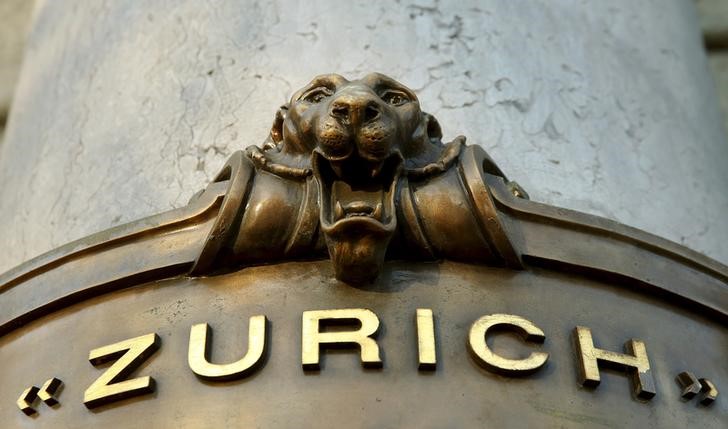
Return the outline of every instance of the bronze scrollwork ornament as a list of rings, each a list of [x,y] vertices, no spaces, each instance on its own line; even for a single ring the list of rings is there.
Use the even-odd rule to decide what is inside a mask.
[[[336,74],[317,76],[277,111],[269,136],[263,143],[232,154],[214,180],[185,206],[113,228],[54,249],[0,275],[0,316],[0,335],[72,302],[149,281],[177,276],[207,276],[232,272],[247,266],[331,258],[334,277],[353,286],[375,281],[387,259],[405,261],[452,261],[517,269],[537,265],[573,269],[599,277],[628,279],[725,320],[728,309],[725,293],[728,268],[680,245],[610,220],[528,200],[525,190],[508,178],[481,147],[465,145],[465,136],[443,144],[440,125],[433,116],[421,110],[416,95],[401,83],[375,72],[352,82]],[[43,301],[25,299],[35,287],[43,288]]]
[[[393,79],[373,72],[359,80],[348,80],[336,74],[318,76],[296,93],[276,114],[269,137],[261,147],[252,146],[232,156],[216,180],[232,183],[217,222],[192,272],[199,274],[229,266],[266,263],[287,259],[310,259],[330,255],[337,279],[354,284],[370,282],[378,276],[385,258],[426,260],[447,259],[519,268],[521,264],[509,240],[505,227],[499,220],[486,181],[488,176],[505,179],[505,175],[482,148],[465,144],[465,136],[443,144],[440,125],[433,116],[422,111],[413,91]],[[517,196],[528,197],[515,182],[509,182],[510,189]]]
[[[517,183],[510,181],[479,145],[466,146],[464,136],[444,143],[438,120],[421,110],[415,93],[389,77],[376,73],[351,81],[334,74],[316,77],[277,111],[269,136],[263,143],[232,154],[214,180],[182,207],[116,227],[51,250],[0,276],[0,360],[6,369],[0,408],[1,422],[33,418],[70,398],[78,399],[44,418],[73,428],[83,421],[96,426],[167,425],[172,422],[223,427],[234,421],[254,426],[270,420],[291,427],[304,421],[318,427],[350,425],[359,416],[377,415],[373,425],[472,427],[488,421],[497,426],[519,425],[570,427],[588,421],[615,427],[689,425],[719,427],[726,409],[718,391],[725,383],[725,326],[728,321],[728,267],[684,247],[610,220],[532,201]],[[350,371],[349,360],[322,357],[331,348],[354,351],[364,371]],[[247,325],[247,349],[242,355],[232,332]],[[605,368],[617,369],[629,377],[630,391],[610,373]],[[490,340],[504,331],[511,332],[511,343]],[[693,397],[711,412],[686,404]],[[600,385],[600,395],[581,394]],[[625,417],[611,421],[616,409]]]

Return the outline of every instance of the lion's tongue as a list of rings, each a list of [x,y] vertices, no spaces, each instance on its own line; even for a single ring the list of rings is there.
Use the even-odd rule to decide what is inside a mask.
[[[384,201],[385,194],[380,183],[372,186],[353,188],[348,182],[340,180],[334,180],[331,187],[331,205],[334,209],[333,220],[335,222],[346,217],[359,216],[368,216],[380,221],[382,221],[382,208]]]

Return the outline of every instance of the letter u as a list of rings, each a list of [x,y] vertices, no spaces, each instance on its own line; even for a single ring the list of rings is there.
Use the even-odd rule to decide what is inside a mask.
[[[223,381],[245,377],[257,369],[262,361],[266,346],[266,328],[267,320],[264,314],[250,317],[249,324],[248,351],[239,361],[226,364],[214,364],[209,361],[211,345],[212,332],[207,323],[193,325],[190,332],[188,355],[188,363],[191,370],[198,376],[206,380]]]

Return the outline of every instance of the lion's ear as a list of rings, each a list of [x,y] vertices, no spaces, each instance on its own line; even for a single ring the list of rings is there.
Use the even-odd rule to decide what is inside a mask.
[[[283,140],[283,126],[288,110],[289,106],[287,105],[282,105],[276,113],[270,132],[270,138],[276,145]]]
[[[436,118],[428,113],[423,112],[423,117],[426,124],[426,130],[428,138],[431,142],[436,143],[440,143],[442,139],[442,131],[439,123]]]

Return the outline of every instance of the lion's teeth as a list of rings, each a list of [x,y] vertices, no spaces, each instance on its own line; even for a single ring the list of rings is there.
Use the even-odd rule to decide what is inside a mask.
[[[340,202],[338,201],[336,201],[335,206],[335,210],[334,215],[335,213],[335,219],[340,219],[344,217],[344,211],[342,206]]]
[[[336,176],[340,178],[345,176],[344,175],[343,169],[340,163],[336,162],[331,162],[333,163],[330,163],[331,168],[334,172]]]
[[[376,178],[379,176],[384,165],[384,161],[382,161],[376,166],[372,169],[371,174],[371,178]]]
[[[372,214],[372,216],[374,219],[381,220],[382,216],[382,202],[378,203],[375,209]]]

